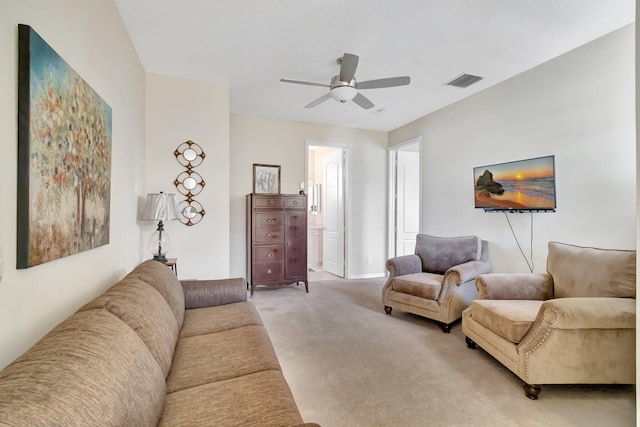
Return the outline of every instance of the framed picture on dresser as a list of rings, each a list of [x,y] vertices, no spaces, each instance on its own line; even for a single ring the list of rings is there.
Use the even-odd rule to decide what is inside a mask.
[[[280,165],[253,164],[253,193],[258,194],[280,194]]]

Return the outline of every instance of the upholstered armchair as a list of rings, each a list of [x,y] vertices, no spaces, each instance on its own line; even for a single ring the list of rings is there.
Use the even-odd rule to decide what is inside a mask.
[[[393,308],[435,320],[445,333],[449,333],[452,323],[460,318],[462,312],[476,296],[477,291],[473,281],[478,274],[491,272],[491,267],[488,257],[488,242],[475,236],[457,237],[435,237],[418,233],[416,243],[415,254],[402,256],[390,259],[385,263],[390,275],[382,290],[382,300],[386,314],[391,314]]]
[[[541,384],[634,384],[635,378],[636,252],[631,250],[611,250],[576,246],[554,242],[549,242],[546,274],[481,274],[476,280],[478,297],[463,314],[462,327],[469,349],[479,346],[523,380],[526,397],[536,400],[541,391]]]

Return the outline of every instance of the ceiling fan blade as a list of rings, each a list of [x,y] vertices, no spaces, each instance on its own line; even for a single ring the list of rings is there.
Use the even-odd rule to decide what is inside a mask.
[[[401,77],[385,78],[381,79],[371,80],[357,83],[357,89],[366,89],[381,88],[401,86],[410,84],[410,76],[403,76]]]
[[[374,105],[369,99],[362,95],[362,94],[358,93],[353,99],[354,102],[364,109],[369,109],[373,107]]]
[[[316,99],[305,106],[305,108],[312,108],[316,106],[330,98],[330,93],[328,93]]]
[[[280,79],[281,82],[291,83],[298,84],[315,86],[326,87],[331,87],[330,84],[321,83],[304,81],[298,80],[284,79]]]
[[[344,82],[349,83],[353,80],[358,65],[359,57],[356,55],[348,53],[344,53],[341,61],[340,74],[340,81]]]

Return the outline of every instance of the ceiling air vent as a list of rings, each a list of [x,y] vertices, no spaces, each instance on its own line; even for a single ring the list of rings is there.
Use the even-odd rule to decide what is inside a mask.
[[[462,88],[466,88],[475,83],[483,79],[483,77],[467,74],[462,74],[445,84],[448,85]]]

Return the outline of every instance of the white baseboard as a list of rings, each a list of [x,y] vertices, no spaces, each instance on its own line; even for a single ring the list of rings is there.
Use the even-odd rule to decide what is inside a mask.
[[[382,278],[386,276],[384,273],[371,273],[369,274],[353,275],[348,277],[348,279],[359,279],[378,278]]]

